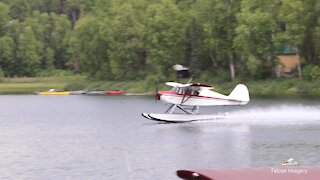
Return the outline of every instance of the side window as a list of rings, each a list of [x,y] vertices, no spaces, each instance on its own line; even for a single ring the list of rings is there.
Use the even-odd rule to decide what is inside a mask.
[[[188,95],[192,95],[192,89],[188,88],[185,89],[185,94]]]
[[[194,89],[193,88],[191,95],[198,96],[199,94],[198,90]]]
[[[199,94],[199,88],[198,87],[194,87],[193,89],[192,87],[191,95],[196,96],[200,95]]]
[[[173,91],[177,93],[178,93],[179,88],[177,87],[175,87],[171,90]]]

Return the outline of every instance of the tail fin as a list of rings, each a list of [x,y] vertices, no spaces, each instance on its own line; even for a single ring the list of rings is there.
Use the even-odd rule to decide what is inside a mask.
[[[238,84],[234,89],[229,95],[228,98],[234,100],[241,101],[245,102],[246,105],[250,100],[248,88],[243,84]]]

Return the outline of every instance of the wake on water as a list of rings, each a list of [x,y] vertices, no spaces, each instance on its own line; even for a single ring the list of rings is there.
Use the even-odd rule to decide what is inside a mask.
[[[202,122],[213,122],[230,123],[253,124],[275,125],[278,124],[305,124],[320,123],[320,106],[316,106],[294,105],[277,105],[279,106],[267,107],[253,107],[245,109],[237,110],[229,112],[226,112],[224,118],[212,120],[207,120]]]

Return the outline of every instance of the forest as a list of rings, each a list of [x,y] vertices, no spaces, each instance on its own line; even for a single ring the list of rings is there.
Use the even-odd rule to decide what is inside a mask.
[[[84,74],[92,79],[101,80],[126,81],[133,80],[150,80],[155,81],[169,79],[173,76],[172,68],[173,64],[181,64],[190,68],[194,75],[202,79],[218,78],[224,81],[241,80],[255,80],[275,78],[274,69],[278,63],[274,58],[286,48],[291,49],[293,53],[300,54],[303,72],[303,78],[311,80],[320,79],[320,1],[316,0],[89,0],[0,0],[0,74],[4,77],[34,77],[61,70]]]

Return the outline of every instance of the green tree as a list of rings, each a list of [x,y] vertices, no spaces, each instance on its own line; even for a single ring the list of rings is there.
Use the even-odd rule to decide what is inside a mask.
[[[20,35],[18,41],[18,45],[16,55],[16,60],[13,65],[17,76],[34,76],[39,71],[40,65],[39,44],[36,39],[33,32],[31,27],[25,27],[23,31]]]
[[[50,38],[50,47],[53,51],[54,55],[54,59],[53,63],[55,68],[62,69],[68,69],[70,65],[72,66],[75,65],[71,63],[69,59],[70,57],[68,53],[69,45],[68,45],[71,33],[71,22],[69,21],[67,16],[63,14],[59,15],[55,14],[56,13],[51,13],[50,15],[52,23],[51,33]]]
[[[4,72],[6,76],[10,76],[14,74],[15,73],[12,68],[12,64],[13,64],[15,58],[14,55],[14,48],[15,46],[14,41],[11,37],[5,36],[0,38],[0,66],[1,68]]]
[[[302,44],[304,37],[306,28],[304,23],[306,19],[303,1],[299,0],[282,0],[279,6],[277,11],[277,15],[276,19],[280,26],[278,24],[278,29],[279,29],[274,35],[275,39],[275,43],[277,43],[277,45],[282,44],[286,44],[290,47],[295,48],[300,48]]]
[[[80,17],[81,9],[80,0],[70,0],[72,1],[67,1],[68,13],[69,16],[71,20],[73,26],[73,28],[76,22]]]
[[[25,18],[29,16],[31,14],[32,8],[33,0],[4,0],[4,3],[8,4],[10,8],[10,15],[12,19],[17,19],[21,21],[25,20]]]
[[[316,45],[315,49],[317,53],[316,54],[317,60],[317,64],[320,64],[320,25],[319,18],[318,21],[314,24],[316,24],[315,30],[314,34],[315,33],[313,38],[314,38],[315,41],[316,39],[315,47]],[[315,14],[319,14],[320,12],[320,3],[318,0],[315,5],[315,9],[316,8],[314,12]]]
[[[303,41],[301,49],[301,53],[306,59],[306,64],[315,64],[319,65],[320,63],[320,40],[319,42],[320,36],[320,23],[319,19],[320,9],[320,2],[316,0],[305,0],[307,1],[303,1],[304,10],[303,14],[306,19],[304,24],[305,24],[304,40]]]
[[[67,69],[68,67],[67,40],[71,30],[71,24],[66,15],[58,15],[54,13],[41,13],[38,11],[34,11],[31,16],[27,18],[23,23],[24,27],[29,26],[31,27],[36,39],[38,42],[41,61],[41,69],[51,69],[55,68],[62,69]]]
[[[5,4],[0,2],[0,36],[3,36],[5,34],[6,30],[6,24],[8,23],[9,17],[9,7]]]
[[[27,17],[25,21],[21,24],[23,24],[23,28],[28,27],[30,27],[33,35],[37,43],[38,50],[37,51],[38,56],[39,54],[41,69],[48,69],[52,68],[52,63],[53,62],[48,62],[53,60],[51,58],[47,59],[47,52],[46,50],[50,43],[51,36],[51,32],[52,24],[48,13],[40,13],[40,11],[33,11],[31,16]],[[47,67],[47,65],[51,66],[51,67]]]
[[[89,14],[79,20],[76,25],[72,36],[69,41],[70,45],[70,49],[69,50],[71,54],[72,62],[75,68],[79,65],[82,72],[87,72],[92,77],[103,79],[111,79],[112,77],[108,55],[108,42],[100,34],[102,24],[101,19]]]
[[[108,25],[109,33],[109,47],[108,51],[110,59],[112,69],[111,69],[116,79],[127,80],[131,79],[135,79],[142,76],[145,64],[146,58],[146,53],[143,42],[144,36],[144,26],[141,19],[137,13],[135,9],[136,3],[135,1],[131,1],[123,3],[114,1],[111,11],[113,17],[110,21],[110,24]]]
[[[187,40],[186,38],[187,28],[190,25],[191,19],[187,16],[180,10],[176,4],[169,0],[163,0],[158,3],[150,4],[147,10],[146,33],[146,37],[148,57],[147,62],[150,67],[152,67],[153,73],[155,72],[160,76],[164,77],[169,75],[172,67],[175,64],[184,64],[185,60],[185,56]]]
[[[224,1],[212,0],[205,0],[201,1],[198,1],[194,8],[195,13],[198,20],[201,24],[205,34],[204,35],[203,43],[204,43],[203,49],[206,49],[205,53],[207,58],[205,65],[211,64],[217,68],[225,69],[229,69],[230,73],[230,76],[232,80],[235,78],[235,63],[240,64],[236,57],[235,50],[233,47],[233,41],[236,36],[235,30],[237,26],[237,20],[236,16],[238,12],[239,14],[240,1],[228,0]]]
[[[237,35],[234,40],[234,46],[241,56],[247,67],[249,73],[252,77],[259,78],[263,77],[270,76],[273,68],[272,61],[272,57],[274,53],[274,40],[273,36],[277,29],[277,23],[274,12],[277,12],[277,5],[274,1],[266,0],[243,0],[241,3],[241,12],[237,15],[238,23],[236,30]]]
[[[319,32],[320,23],[318,20],[320,12],[320,2],[317,0],[307,0],[303,1],[304,12],[303,13],[306,19],[304,23],[305,27],[304,37],[301,49],[301,54],[305,57],[307,62],[310,63],[316,64],[319,59],[320,51],[320,45],[319,41],[320,37],[320,30]]]

